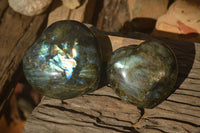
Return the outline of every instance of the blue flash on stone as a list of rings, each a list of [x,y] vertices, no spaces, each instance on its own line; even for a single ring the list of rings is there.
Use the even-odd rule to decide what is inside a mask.
[[[76,60],[71,57],[71,55],[62,54],[65,52],[63,50],[58,48],[56,44],[55,47],[58,51],[58,52],[53,58],[53,59],[59,67],[60,68],[62,68],[65,72],[66,78],[69,79],[71,78],[73,71],[73,70],[76,66],[77,65]],[[73,54],[73,50],[72,48],[72,52]],[[58,69],[55,70],[59,71]]]
[[[55,36],[53,36],[52,35],[51,40],[55,40]]]
[[[38,38],[31,48],[27,52],[24,58],[23,63],[23,67],[25,76],[27,80],[32,86],[36,90],[42,94],[49,97],[59,99],[67,99],[82,95],[97,89],[100,81],[101,60],[100,55],[100,51],[98,47],[98,43],[96,38],[92,32],[84,25],[76,21],[67,20],[63,21],[60,21],[53,24],[49,27],[45,31],[40,38]]]
[[[107,67],[107,73],[108,83],[122,99],[130,103],[132,103],[141,108],[152,108],[159,104],[168,97],[171,92],[174,91],[174,86],[176,82],[178,70],[176,58],[174,53],[169,47],[162,43],[158,41],[145,41],[136,47],[132,46],[122,47],[115,51],[111,56],[108,62]]]

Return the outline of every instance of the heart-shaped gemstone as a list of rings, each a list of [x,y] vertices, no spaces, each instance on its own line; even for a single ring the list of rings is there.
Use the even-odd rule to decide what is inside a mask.
[[[138,46],[132,46],[122,47],[117,50],[112,54],[110,59],[108,62],[107,70],[108,82],[109,84],[122,99],[126,101],[134,104],[139,107],[144,108],[152,108],[160,103],[169,96],[169,95],[173,90],[177,77],[177,62],[174,54],[170,48],[158,41],[147,41],[142,43]]]
[[[23,62],[23,67],[26,79],[31,84],[33,88],[40,92],[42,94],[49,97],[60,99],[66,99],[75,97],[97,89],[100,80],[101,62],[99,49],[97,40],[93,33],[84,25],[78,22],[66,20],[67,21],[60,21],[53,24],[45,30],[45,31],[37,41],[30,47],[25,56]]]

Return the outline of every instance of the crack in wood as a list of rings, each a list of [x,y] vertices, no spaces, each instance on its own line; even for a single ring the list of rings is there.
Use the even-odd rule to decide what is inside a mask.
[[[102,115],[102,113],[99,113],[99,110],[98,112],[100,115],[98,117],[88,114],[81,112],[71,109],[67,109],[63,107],[46,104],[43,104],[44,106],[52,108],[56,108],[62,111],[67,111],[73,113],[75,113],[87,116],[97,121],[97,123],[99,123],[103,122],[99,117],[109,118],[112,119],[123,122],[130,123],[128,124],[132,125],[134,124],[130,121],[127,121],[115,118]],[[46,113],[42,112],[42,113],[47,115],[50,116],[52,116]],[[114,125],[110,124],[110,125],[115,126],[121,127],[118,125]],[[104,124],[109,125],[109,124],[108,123],[104,123]],[[95,111],[97,112],[98,111],[94,110]],[[42,111],[37,111],[40,112]],[[123,125],[122,127],[124,127]]]
[[[187,121],[176,119],[163,117],[149,117],[144,119],[162,119],[166,120],[173,121],[186,124],[190,125],[194,127],[200,127],[200,125]]]
[[[82,112],[77,111],[72,109],[67,109],[63,107],[52,105],[47,104],[43,104],[43,106],[45,106],[49,108],[55,108],[60,110],[61,111],[66,111],[72,113],[80,114],[86,116],[87,116],[92,119],[96,121],[96,123],[94,122],[88,122],[88,120],[87,123],[91,123],[96,126],[98,127],[110,129],[118,132],[125,132],[125,130],[128,130],[127,133],[131,133],[133,131],[137,131],[131,126],[122,126],[108,123],[101,120],[101,118],[95,116]],[[49,120],[45,120],[45,121],[50,122],[57,124],[59,124],[59,122],[57,122],[53,121],[53,122]],[[87,121],[85,121],[82,120],[80,121],[76,119],[75,121],[83,122],[83,123]],[[52,116],[47,113],[42,112],[42,114],[44,114],[50,116]],[[42,120],[43,120],[45,119],[38,118],[36,115],[35,118]],[[121,128],[119,129],[117,129],[113,127]],[[119,121],[123,121],[124,120],[120,120],[116,119]],[[40,113],[41,113],[41,111],[37,111]],[[105,116],[100,115],[103,117]],[[70,124],[73,125],[75,124]],[[127,122],[126,120],[125,122]],[[69,123],[68,125],[70,125]],[[66,123],[65,124],[66,126]],[[132,123],[131,124],[132,126]]]
[[[117,97],[109,95],[96,94],[87,94],[85,95],[92,96],[100,96],[105,97],[103,96],[113,98],[117,100],[122,101],[122,99],[120,99],[120,98],[116,96]]]
[[[200,80],[200,78],[194,77],[187,76],[189,77],[186,78],[196,80],[198,80],[196,81]]]
[[[102,126],[104,125],[99,125],[98,123],[94,123],[94,125],[98,127],[105,128],[113,130],[117,132],[126,133],[139,133],[133,128],[135,127],[129,128],[129,131],[120,130],[112,127]]]
[[[45,106],[50,108],[54,108],[58,109],[62,111],[67,111],[72,113],[79,114],[86,116],[87,116],[92,119],[96,120],[96,117],[92,115],[90,115],[84,112],[80,112],[72,109],[68,109],[60,106],[58,106],[47,104],[42,104]]]
[[[112,124],[106,123],[108,122],[102,121],[98,116],[96,119],[97,123],[110,126],[114,127],[112,126],[116,127],[120,127],[124,129],[128,129],[133,127],[127,126],[123,126]]]
[[[144,116],[145,112],[144,108],[139,108],[138,106],[138,108],[140,111],[140,117],[138,119],[136,124],[139,123],[143,116]]]
[[[52,117],[55,117],[55,115],[52,115],[48,113],[40,111],[39,109],[38,112],[38,113]]]
[[[200,91],[191,89],[182,88],[178,88],[179,90],[183,90],[195,92],[200,92]]]
[[[0,24],[1,22],[4,17],[5,13],[8,9],[9,7],[8,2],[6,6],[3,10],[2,8],[2,13],[0,15]]]
[[[132,125],[136,124],[130,121],[123,120],[113,117],[106,116],[102,115],[99,115],[105,118],[113,119],[119,121],[131,124]]]
[[[200,107],[200,105],[195,105],[188,103],[176,101],[172,100],[166,99],[166,101],[177,103],[191,106],[196,107]]]
[[[163,133],[168,133],[170,132],[165,132],[164,130],[154,127],[146,127],[146,129],[151,129],[156,130]]]
[[[183,127],[183,129],[188,133],[192,133],[190,131]]]
[[[170,112],[176,113],[182,115],[180,114],[187,115],[193,117],[195,117],[200,118],[200,116],[198,116],[190,114],[179,112],[178,112],[171,110],[166,109],[159,107],[157,107],[158,109]]]
[[[173,94],[185,96],[196,97],[196,98],[200,98],[200,96],[198,96],[187,94],[175,92]]]
[[[42,119],[38,117],[35,116],[34,119],[38,119],[38,120],[50,123],[52,123],[60,125],[70,125],[71,126],[72,125],[80,127],[89,127],[93,128],[95,127],[91,126],[76,124],[70,123],[70,124],[58,122],[48,120],[44,119]],[[88,123],[89,123],[89,122],[88,121]]]

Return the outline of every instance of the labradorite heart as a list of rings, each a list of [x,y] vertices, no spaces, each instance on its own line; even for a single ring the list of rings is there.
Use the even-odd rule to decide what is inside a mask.
[[[122,99],[126,101],[134,104],[139,107],[144,108],[152,108],[161,103],[164,99],[168,97],[173,90],[177,77],[177,64],[175,56],[170,48],[160,42],[156,41],[147,41],[143,43],[136,47],[132,46],[124,47],[120,48],[113,53],[108,63],[107,71],[108,79],[109,84]]]
[[[45,31],[41,36],[29,49],[26,54],[23,61],[23,67],[26,79],[31,84],[33,88],[40,92],[42,94],[49,97],[60,99],[66,99],[75,97],[97,89],[100,79],[100,74],[101,66],[100,55],[97,40],[91,31],[85,26],[79,22],[66,20],[67,21],[60,21],[53,24],[45,30]]]

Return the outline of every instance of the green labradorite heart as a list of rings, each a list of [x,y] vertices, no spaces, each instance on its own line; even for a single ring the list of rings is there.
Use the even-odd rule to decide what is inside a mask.
[[[49,97],[60,99],[66,99],[75,97],[97,89],[100,79],[101,64],[100,55],[98,44],[97,40],[92,32],[84,25],[78,22],[66,20],[57,22],[48,27],[45,31],[41,36],[29,49],[26,54],[23,61],[23,67],[26,79],[32,86],[35,89],[42,94]]]
[[[139,46],[135,47],[134,46],[122,47],[115,51],[108,62],[107,72],[108,80],[109,84],[122,99],[126,101],[134,104],[139,107],[144,108],[152,108],[160,103],[169,96],[169,95],[173,90],[177,77],[178,70],[177,69],[177,62],[175,56],[170,48],[160,42],[156,41],[147,41],[140,44]]]

